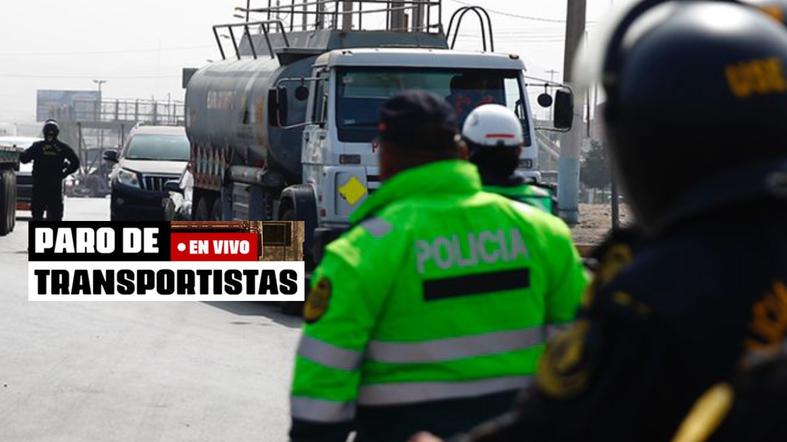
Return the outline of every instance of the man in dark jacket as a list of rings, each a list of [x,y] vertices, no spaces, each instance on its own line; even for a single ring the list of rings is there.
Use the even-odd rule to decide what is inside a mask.
[[[20,161],[25,164],[33,160],[33,187],[31,207],[32,215],[34,220],[41,220],[46,210],[46,219],[50,221],[61,221],[63,216],[63,199],[62,182],[65,177],[78,170],[80,164],[79,159],[70,146],[58,140],[59,130],[57,122],[53,120],[48,120],[43,127],[44,141],[37,142],[21,154]]]

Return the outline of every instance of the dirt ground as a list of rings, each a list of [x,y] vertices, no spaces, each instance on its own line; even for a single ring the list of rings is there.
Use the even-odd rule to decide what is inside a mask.
[[[574,239],[577,244],[598,244],[605,236],[611,228],[611,206],[602,204],[580,204],[579,211],[579,224],[573,227],[572,231]],[[625,225],[631,218],[626,206],[622,205],[620,209],[620,215],[621,225]]]

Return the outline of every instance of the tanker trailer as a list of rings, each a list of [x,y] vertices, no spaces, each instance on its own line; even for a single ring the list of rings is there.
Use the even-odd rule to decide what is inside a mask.
[[[324,246],[348,228],[348,215],[380,186],[375,139],[379,106],[388,98],[406,89],[424,89],[445,97],[463,120],[474,107],[486,103],[500,103],[515,111],[521,119],[526,139],[520,163],[520,173],[537,180],[540,176],[537,162],[538,152],[527,88],[524,64],[517,55],[495,53],[490,20],[482,21],[485,36],[482,52],[463,52],[452,49],[463,15],[471,11],[483,16],[481,8],[462,8],[454,15],[447,36],[437,14],[428,11],[442,7],[440,0],[399,1],[400,7],[383,9],[389,17],[383,30],[364,30],[360,25],[363,16],[376,10],[342,12],[343,29],[336,29],[340,17],[325,10],[325,1],[248,10],[269,15],[287,12],[291,23],[273,20],[214,26],[214,32],[223,59],[193,72],[183,72],[186,91],[186,128],[192,147],[192,166],[195,182],[192,216],[197,220],[304,220],[307,270],[319,261]],[[556,130],[568,130],[574,113],[570,93],[563,85],[541,81],[537,87],[557,88],[554,113]],[[422,20],[402,29],[400,19],[392,20],[401,10],[421,10]],[[292,31],[299,12],[316,17],[314,24],[303,18],[303,30]],[[219,32],[232,41],[232,51],[227,58]],[[236,30],[241,32],[240,42],[236,40]]]

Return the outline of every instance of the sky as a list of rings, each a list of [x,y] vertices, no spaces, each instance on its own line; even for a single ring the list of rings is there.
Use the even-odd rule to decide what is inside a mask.
[[[183,67],[200,67],[220,57],[210,26],[220,23],[236,22],[233,8],[245,2],[239,0],[0,0],[0,118],[0,122],[27,123],[34,121],[36,89],[96,90],[93,80],[107,80],[102,92],[105,98],[148,98],[182,100],[184,93],[181,84],[181,72]],[[562,71],[566,2],[574,0],[467,0],[490,10],[496,35],[496,51],[521,54],[531,74],[549,78],[548,69]],[[588,33],[610,8],[612,0],[587,0]],[[459,49],[479,50],[481,43],[468,14],[468,23],[457,44]],[[443,0],[446,26],[451,13],[466,2],[462,0]],[[252,5],[263,6],[264,0],[252,0]],[[557,73],[554,78],[559,79],[563,73]]]

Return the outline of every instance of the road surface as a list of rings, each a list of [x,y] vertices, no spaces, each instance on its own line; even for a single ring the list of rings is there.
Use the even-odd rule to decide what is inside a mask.
[[[118,302],[108,303],[36,303],[27,301],[27,221],[20,217],[14,233],[0,239],[0,435],[1,441],[252,441],[286,441],[289,382],[300,325],[299,320],[281,315],[274,306],[261,303],[199,303],[195,302],[151,303]],[[108,220],[109,199],[67,199],[65,220]]]

